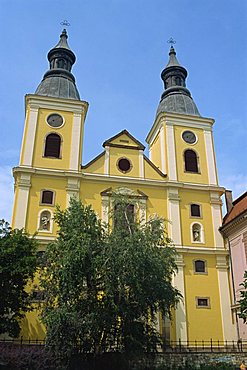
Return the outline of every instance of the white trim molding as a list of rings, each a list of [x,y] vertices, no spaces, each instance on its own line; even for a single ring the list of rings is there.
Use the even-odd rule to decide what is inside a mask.
[[[184,274],[184,268],[185,264],[184,263],[183,257],[180,253],[177,257],[176,262],[178,270],[176,275],[174,277],[174,286],[179,290],[183,297],[183,300],[180,300],[178,304],[175,312],[176,320],[176,339],[178,342],[179,338],[182,342],[187,342],[187,319],[185,303],[186,301],[185,293]]]
[[[73,118],[72,136],[71,141],[70,165],[70,170],[74,171],[78,171],[80,163],[80,150],[81,134],[82,118],[81,114],[77,113],[74,113]]]
[[[212,139],[212,131],[208,130],[204,130],[204,137],[206,154],[207,166],[208,170],[208,174],[209,184],[213,185],[217,185],[216,166],[215,162],[213,146]]]
[[[105,149],[105,154],[104,169],[104,173],[105,175],[109,175],[110,159],[110,150],[109,146],[106,146]]]
[[[143,150],[139,150],[139,174],[140,178],[144,178],[144,163]]]
[[[178,246],[181,245],[181,232],[180,211],[180,206],[179,204],[180,200],[179,193],[178,189],[171,188],[173,189],[168,189],[168,220],[170,221],[168,224],[168,233],[174,244]]]
[[[15,217],[14,221],[13,228],[17,228],[20,229],[25,228],[26,224],[26,220],[28,204],[29,194],[30,189],[31,185],[31,176],[30,174],[22,173],[18,182],[17,185],[16,192],[17,190],[16,204]]]
[[[167,139],[167,149],[168,165],[168,169],[167,173],[168,173],[169,180],[173,181],[177,181],[177,170],[176,159],[175,144],[174,133],[174,129],[173,125],[168,125],[168,123],[166,127]]]
[[[69,177],[67,180],[67,185],[66,189],[67,195],[67,207],[69,206],[70,200],[73,197],[77,197],[75,198],[79,199],[80,183],[80,180],[76,178]]]
[[[232,320],[231,305],[231,300],[229,286],[229,278],[227,260],[226,256],[216,256],[216,267],[218,276],[219,288],[220,300],[221,312],[222,324],[223,336],[223,340],[228,341],[237,340],[237,331],[235,326]]]
[[[30,111],[29,116],[30,117],[26,118],[26,124],[25,122],[26,127],[24,131],[22,146],[22,148],[23,154],[21,154],[22,162],[21,161],[19,162],[26,166],[31,166],[32,164],[34,146],[36,133],[36,129],[38,116],[38,108],[31,108],[30,106]]]
[[[160,147],[161,163],[161,171],[165,174],[167,172],[166,165],[166,161],[165,154],[166,156],[165,149],[165,138],[164,136],[165,132],[164,127],[163,125],[160,130]]]
[[[219,194],[215,192],[211,192],[210,195],[210,200],[212,216],[213,226],[213,231],[215,247],[218,248],[224,248],[224,243],[223,238],[219,231],[219,229],[222,224],[222,218],[221,207],[222,203]]]

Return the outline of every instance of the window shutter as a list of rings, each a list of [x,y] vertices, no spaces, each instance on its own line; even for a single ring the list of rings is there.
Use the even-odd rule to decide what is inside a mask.
[[[196,153],[192,150],[186,150],[184,154],[185,162],[185,170],[191,172],[198,173],[198,166],[197,157]]]
[[[58,158],[60,157],[60,153],[61,139],[59,135],[55,134],[50,134],[46,137],[45,150],[44,157],[51,157]]]

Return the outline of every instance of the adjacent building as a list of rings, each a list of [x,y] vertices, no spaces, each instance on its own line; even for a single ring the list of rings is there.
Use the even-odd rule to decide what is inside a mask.
[[[227,189],[225,193],[227,212],[223,219],[223,224],[220,230],[225,240],[226,248],[229,248],[231,260],[232,281],[233,295],[233,300],[232,311],[235,313],[239,338],[246,340],[247,338],[247,327],[243,320],[237,317],[239,305],[238,301],[240,300],[241,296],[240,291],[243,290],[242,284],[245,271],[247,271],[247,192],[243,193],[240,197],[233,201],[232,196],[232,192]]]

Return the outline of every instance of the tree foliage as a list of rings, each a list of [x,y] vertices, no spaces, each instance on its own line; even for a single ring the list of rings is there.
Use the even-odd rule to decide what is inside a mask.
[[[16,229],[12,230],[7,222],[0,220],[0,334],[8,333],[10,336],[17,337],[20,331],[20,320],[24,315],[24,313],[30,309],[30,296],[25,289],[28,282],[33,278],[36,268],[36,242],[34,238],[30,238],[28,234],[23,230]]]
[[[245,289],[240,291],[241,297],[241,298],[239,301],[240,306],[239,317],[243,319],[246,324],[247,318],[247,271],[245,271],[244,276],[244,280],[242,284],[239,284]]]
[[[69,208],[63,211],[58,207],[54,218],[60,228],[57,240],[49,245],[46,252],[46,265],[41,272],[41,286],[45,293],[45,300],[43,304],[43,320],[47,328],[47,344],[57,352],[71,354],[78,344],[84,353],[88,352],[99,353],[111,350],[116,350],[129,352],[136,351],[153,351],[160,339],[156,329],[156,320],[157,312],[161,311],[164,316],[168,316],[180,297],[179,293],[171,284],[172,274],[176,271],[175,256],[175,251],[166,235],[163,225],[163,220],[157,217],[150,219],[146,224],[142,225],[129,215],[128,200],[124,197],[114,199],[114,216],[112,220],[115,225],[105,228],[90,206],[85,206],[79,201],[72,199]]]

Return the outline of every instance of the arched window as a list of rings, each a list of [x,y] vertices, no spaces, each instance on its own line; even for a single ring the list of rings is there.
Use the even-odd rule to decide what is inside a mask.
[[[202,228],[200,224],[196,223],[195,222],[192,226],[192,238],[193,242],[202,242]]]
[[[57,134],[52,133],[47,136],[45,142],[45,147],[44,156],[47,157],[60,158],[61,140],[60,136]]]
[[[197,155],[193,150],[189,149],[184,152],[185,170],[185,171],[197,173],[199,172],[198,169],[198,162]]]
[[[206,262],[203,260],[195,260],[194,263],[194,272],[197,273],[206,273]]]
[[[54,203],[54,192],[50,190],[42,190],[41,193],[41,204],[46,204],[53,205]]]
[[[50,231],[51,229],[51,213],[47,210],[45,210],[41,212],[39,219],[39,230],[44,231]]]

